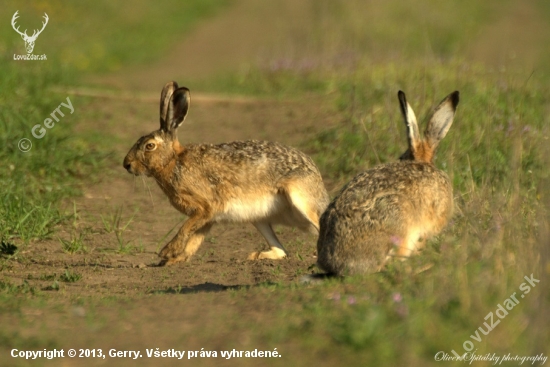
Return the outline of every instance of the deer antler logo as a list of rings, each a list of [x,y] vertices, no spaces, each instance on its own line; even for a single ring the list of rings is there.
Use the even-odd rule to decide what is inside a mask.
[[[28,53],[31,54],[34,48],[35,42],[39,34],[43,31],[47,24],[49,19],[47,14],[45,12],[44,17],[45,21],[42,23],[43,25],[41,30],[34,30],[32,36],[28,36],[26,33],[27,29],[23,32],[19,31],[19,27],[16,28],[16,20],[19,16],[18,15],[18,11],[16,11],[12,18],[11,23],[13,28],[17,33],[21,35],[25,43],[25,47]]]

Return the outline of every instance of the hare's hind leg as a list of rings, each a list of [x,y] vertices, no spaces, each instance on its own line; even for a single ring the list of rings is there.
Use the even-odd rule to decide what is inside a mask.
[[[404,260],[408,258],[415,253],[420,249],[424,247],[425,240],[420,236],[419,230],[409,229],[408,233],[404,236],[402,238],[398,236],[392,236],[391,240],[393,245],[393,247],[390,251],[386,259],[387,260],[394,257],[400,260]]]
[[[316,232],[319,233],[320,225],[319,226],[320,214],[317,209],[318,203],[313,203],[310,193],[295,183],[291,183],[286,187],[285,191],[288,200],[293,210],[300,219],[302,219],[302,223],[296,223],[297,226],[304,228],[304,224],[307,228],[308,223],[315,228]]]
[[[251,253],[248,257],[249,260],[262,259],[281,259],[286,257],[286,251],[278,239],[270,224],[266,222],[255,222],[254,225],[260,232],[264,237],[268,243],[270,247],[270,251],[259,252],[255,252]]]

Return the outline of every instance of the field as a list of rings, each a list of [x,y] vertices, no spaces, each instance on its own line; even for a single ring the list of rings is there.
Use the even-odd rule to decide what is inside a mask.
[[[544,0],[381,1],[280,0],[267,2],[248,0],[134,1],[131,7],[103,0],[95,2],[23,1],[5,1],[0,47],[0,366],[156,365],[332,366],[529,365],[546,365],[550,352],[550,159],[550,5]],[[395,161],[407,147],[396,92],[404,90],[422,125],[440,99],[457,89],[462,94],[454,123],[438,150],[436,164],[452,178],[456,209],[450,225],[429,243],[420,256],[390,264],[382,273],[303,284],[302,276],[316,272],[316,235],[281,226],[276,233],[290,253],[286,260],[246,260],[248,254],[268,246],[252,224],[216,225],[191,261],[161,268],[157,254],[186,218],[170,205],[153,179],[133,177],[122,168],[123,157],[139,137],[158,128],[158,103],[162,86],[171,79],[191,89],[191,110],[178,135],[181,143],[268,139],[297,147],[313,157],[332,196],[356,174],[380,163]],[[23,41],[7,23],[18,9],[20,29],[39,29],[45,12],[50,21],[36,41],[34,55],[48,55],[45,61],[14,60],[14,55],[26,54]],[[64,359],[11,357],[14,351],[65,350]],[[142,358],[108,356],[110,351],[139,351]],[[154,352],[187,351],[183,357],[155,357]],[[44,121],[59,107],[62,113],[51,127]],[[244,356],[254,350],[272,353],[270,357]],[[70,348],[81,352],[89,357],[66,357]],[[33,145],[27,153],[19,141],[25,137]],[[474,360],[455,360],[470,349]],[[506,314],[499,307],[517,298]],[[224,353],[243,350],[241,357]]]

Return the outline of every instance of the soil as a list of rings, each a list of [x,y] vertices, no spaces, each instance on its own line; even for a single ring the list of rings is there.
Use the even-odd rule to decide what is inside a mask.
[[[171,334],[170,329],[177,324],[179,338],[186,336],[185,346],[197,348],[207,346],[210,350],[223,349],[234,335],[216,334],[216,323],[221,322],[219,312],[237,318],[243,316],[251,322],[267,317],[273,309],[262,297],[246,298],[247,306],[237,306],[226,290],[253,287],[261,283],[294,283],[302,274],[314,272],[316,235],[285,227],[277,227],[277,234],[290,255],[284,260],[246,260],[249,253],[267,248],[265,241],[251,224],[220,224],[215,226],[193,258],[189,262],[158,268],[158,252],[174,234],[185,219],[168,201],[152,179],[135,178],[123,169],[122,160],[129,149],[140,136],[158,128],[158,100],[162,86],[169,80],[184,80],[185,74],[204,76],[218,72],[222,60],[225,67],[233,70],[265,55],[265,39],[280,40],[299,20],[304,9],[290,1],[259,5],[255,0],[244,0],[200,26],[157,64],[139,68],[135,67],[115,74],[91,77],[90,84],[107,88],[125,86],[144,95],[141,99],[107,97],[94,99],[85,108],[93,112],[76,130],[77,135],[100,131],[117,141],[113,149],[117,163],[105,168],[98,181],[84,188],[84,196],[63,204],[67,213],[78,212],[73,224],[61,228],[54,239],[33,243],[24,249],[21,261],[10,261],[3,275],[10,283],[19,284],[26,282],[49,293],[56,278],[61,286],[56,297],[62,304],[62,311],[43,319],[43,312],[32,309],[25,316],[29,324],[13,329],[26,335],[41,333],[32,324],[40,319],[52,334],[86,348],[111,347],[140,349],[157,347],[176,348],[181,341]],[[267,139],[302,148],[314,133],[338,123],[342,119],[330,106],[329,97],[317,96],[290,101],[246,98],[222,98],[200,94],[195,98],[192,91],[191,111],[178,135],[181,143],[204,142],[217,143],[236,140]],[[102,334],[80,334],[86,324],[79,317],[91,312],[74,305],[74,300],[82,297],[101,298],[119,295],[128,301],[126,317],[104,307],[94,311],[103,316],[103,325],[113,324],[102,329]],[[68,240],[82,232],[86,252],[71,254],[63,251],[59,238]],[[109,229],[119,211],[121,227],[129,224],[122,234],[122,249],[115,233]],[[254,348],[251,332],[238,332],[239,343]],[[285,23],[269,15],[282,10],[295,15]],[[76,282],[62,282],[60,277],[67,271],[83,276]],[[153,294],[170,294],[183,296],[159,298],[141,297]],[[340,185],[327,181],[328,192],[334,192]],[[201,320],[213,320],[208,329]],[[325,357],[326,366],[337,361]],[[131,360],[120,360],[120,365],[129,365]],[[250,16],[250,9],[257,13],[257,17]],[[3,325],[10,321],[0,316]],[[192,336],[201,330],[203,337]],[[204,47],[204,45],[223,45],[219,47]],[[205,334],[209,343],[203,343]],[[287,351],[294,347],[288,343]]]
[[[124,142],[113,147],[118,165],[107,168],[100,178],[101,182],[84,188],[84,196],[64,205],[69,216],[76,207],[77,218],[55,235],[67,241],[82,233],[85,250],[72,254],[63,250],[59,239],[34,243],[22,252],[25,261],[12,263],[13,278],[32,280],[33,284],[45,289],[52,285],[52,274],[61,275],[68,269],[82,275],[82,279],[65,287],[66,292],[77,295],[120,294],[130,295],[170,289],[183,288],[191,291],[217,289],[234,286],[245,286],[266,282],[292,282],[315,263],[316,235],[287,227],[276,227],[277,234],[289,253],[288,258],[282,261],[266,260],[252,261],[246,260],[249,253],[267,248],[265,241],[259,232],[250,224],[216,224],[191,261],[166,267],[158,267],[158,252],[175,234],[186,218],[173,207],[153,179],[129,175],[122,166],[124,155],[141,135],[157,129],[158,118],[153,117],[158,108],[156,103],[150,102],[134,108],[131,101],[97,100],[88,107],[94,110],[98,120],[86,122],[77,128],[77,133],[86,134],[89,129],[97,129]],[[285,144],[300,146],[321,123],[325,127],[337,120],[330,112],[309,107],[318,105],[309,101],[239,101],[235,102],[200,100],[192,105],[189,118],[180,129],[179,138],[182,143],[200,142],[217,143],[234,140],[259,139],[276,140]],[[112,230],[118,212],[120,214],[119,231],[121,240],[117,239],[116,230]],[[140,109],[150,111],[142,115]]]

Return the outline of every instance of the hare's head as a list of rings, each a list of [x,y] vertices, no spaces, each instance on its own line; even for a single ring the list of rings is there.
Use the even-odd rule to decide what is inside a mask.
[[[165,169],[176,157],[182,149],[177,138],[177,129],[183,122],[188,112],[190,101],[190,94],[188,89],[184,87],[178,88],[177,82],[169,82],[164,87],[161,94],[160,105],[160,129],[140,138],[129,151],[124,160],[123,165],[128,172],[137,175],[145,175],[150,176]]]
[[[405,124],[407,128],[408,148],[406,152],[401,155],[400,160],[410,160],[428,163],[433,163],[434,154],[439,143],[446,135],[453,121],[456,108],[459,102],[459,92],[455,91],[443,99],[443,100],[436,108],[427,125],[423,138],[421,138],[415,114],[413,110],[406,100],[405,93],[399,90],[398,97]]]

